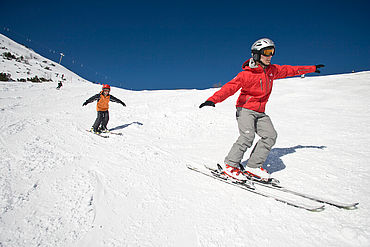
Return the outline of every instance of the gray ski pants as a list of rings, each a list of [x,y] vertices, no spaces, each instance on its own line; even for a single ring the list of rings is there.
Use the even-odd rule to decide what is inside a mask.
[[[240,136],[234,144],[225,159],[225,164],[232,166],[237,167],[243,158],[244,154],[248,148],[252,146],[255,135],[256,132],[261,138],[256,144],[252,152],[248,161],[247,166],[253,168],[261,167],[265,161],[273,145],[275,144],[277,136],[277,132],[275,130],[271,121],[270,117],[264,113],[261,113],[244,108],[238,107],[237,110],[236,115]]]

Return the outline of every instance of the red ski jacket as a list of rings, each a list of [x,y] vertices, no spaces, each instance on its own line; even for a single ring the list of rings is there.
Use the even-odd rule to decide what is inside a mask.
[[[216,103],[224,101],[225,99],[234,94],[241,88],[241,92],[236,104],[236,107],[241,107],[260,112],[265,112],[265,107],[271,93],[274,79],[279,79],[313,72],[316,70],[316,66],[301,66],[279,65],[273,64],[264,69],[259,64],[258,67],[250,68],[248,59],[242,66],[243,70],[236,77],[226,84],[211,97],[207,100]]]

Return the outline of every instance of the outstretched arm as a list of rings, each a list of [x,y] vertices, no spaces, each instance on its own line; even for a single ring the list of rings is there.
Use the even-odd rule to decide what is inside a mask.
[[[117,98],[112,95],[110,95],[110,101],[118,103],[124,105],[122,106],[126,106],[124,102]]]
[[[229,97],[235,94],[241,87],[241,72],[233,79],[224,85],[221,89],[214,93],[211,97],[207,99],[207,101],[201,104],[200,107],[201,108],[204,106],[212,106],[214,107],[216,103],[219,103],[223,101]]]
[[[83,106],[87,105],[88,103],[92,103],[94,101],[98,100],[100,98],[100,94],[97,94],[93,96],[86,100],[83,104]]]
[[[276,68],[277,72],[274,76],[274,79],[278,79],[300,75],[309,73],[316,72],[317,69],[316,66],[300,66],[282,65],[272,65]]]

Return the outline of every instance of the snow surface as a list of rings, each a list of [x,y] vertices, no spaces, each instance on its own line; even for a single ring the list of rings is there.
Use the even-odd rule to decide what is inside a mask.
[[[25,79],[30,78],[35,76],[56,82],[60,81],[77,82],[88,82],[64,67],[48,59],[41,56],[30,49],[13,41],[4,35],[0,34],[0,73],[7,73],[11,74],[11,78],[15,81],[19,79]],[[9,60],[3,57],[2,54],[9,52],[19,60],[14,59]],[[63,80],[62,79],[62,75],[64,75]]]
[[[344,210],[327,205],[324,211],[315,213],[300,209],[242,190],[188,170],[186,164],[200,167],[204,164],[213,165],[222,161],[238,135],[235,113],[236,94],[215,107],[197,107],[218,89],[198,90],[132,91],[112,87],[111,94],[124,101],[127,107],[110,102],[110,121],[108,127],[124,135],[112,135],[106,139],[84,131],[90,128],[96,117],[95,103],[82,107],[84,100],[101,90],[101,86],[86,82],[75,74],[58,65],[53,68],[53,73],[66,73],[68,80],[60,90],[56,90],[57,82],[39,83],[1,82],[0,88],[0,246],[370,246],[370,168],[369,164],[370,122],[370,72],[317,77],[295,78],[276,80],[267,110],[279,135],[276,143],[266,163],[283,185],[305,192],[347,202],[360,202],[358,209]],[[6,38],[7,49],[22,48]],[[14,67],[1,63],[0,68],[5,67],[9,73],[15,73]],[[244,158],[248,159],[249,149]],[[18,53],[30,52],[26,49]]]

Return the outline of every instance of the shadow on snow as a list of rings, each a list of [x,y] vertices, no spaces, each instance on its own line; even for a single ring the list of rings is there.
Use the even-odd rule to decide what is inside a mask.
[[[263,166],[263,168],[267,170],[270,174],[280,171],[286,168],[285,164],[284,163],[281,158],[282,157],[286,155],[294,153],[299,149],[313,148],[314,149],[323,149],[327,147],[325,146],[306,146],[298,145],[293,147],[287,148],[273,148],[270,152]],[[246,166],[247,162],[248,161],[245,161],[241,163],[243,164],[241,165]]]
[[[131,122],[133,123],[121,125],[110,129],[110,131],[118,130],[126,128],[131,125],[134,124],[141,125],[139,126],[143,125],[142,123],[138,122]]]

